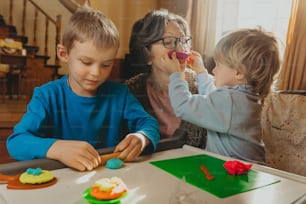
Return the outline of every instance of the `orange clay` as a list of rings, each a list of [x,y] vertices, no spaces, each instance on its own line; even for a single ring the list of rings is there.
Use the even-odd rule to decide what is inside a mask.
[[[99,200],[110,200],[115,199],[119,197],[125,192],[126,192],[126,188],[124,186],[120,186],[120,185],[116,187],[109,191],[101,191],[98,186],[93,186],[90,192],[90,195],[95,198]]]
[[[189,57],[186,59],[187,65],[191,68],[193,68],[193,65],[194,61],[193,63],[194,60]]]

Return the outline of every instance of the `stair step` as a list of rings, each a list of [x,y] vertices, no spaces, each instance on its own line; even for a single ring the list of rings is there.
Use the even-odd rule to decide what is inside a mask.
[[[39,59],[43,60],[43,64],[47,64],[47,62],[50,58],[50,56],[42,55],[37,55],[33,56],[37,59]]]
[[[8,26],[10,36],[16,36],[17,34],[17,30],[15,26],[11,25],[7,25],[7,28]]]
[[[2,25],[6,25],[5,21],[2,15],[0,15],[0,27]]]
[[[55,70],[54,71],[53,75],[52,73],[52,78],[55,79],[61,78],[60,77],[59,73],[58,75],[58,69],[62,66],[56,65],[45,64],[45,67],[48,68]]]
[[[59,77],[58,73],[58,69],[62,66],[53,64],[47,64],[47,62],[50,57],[51,56],[41,55],[35,55],[35,58],[39,58],[43,59],[45,63],[44,62],[44,67],[49,69],[53,69],[54,70],[54,74],[52,76],[53,80],[54,79]]]
[[[40,58],[45,60],[46,61],[51,57],[44,55],[35,55],[35,58]]]
[[[15,26],[7,25],[0,25],[1,29],[5,29],[7,32],[8,36],[16,36],[17,34],[17,32]]]
[[[17,31],[15,26],[11,25],[8,25],[5,21],[2,15],[0,15],[0,26],[2,27],[6,27],[8,29],[9,33],[9,34],[13,35],[17,35]]]
[[[19,35],[14,35],[16,36],[11,36],[9,37],[14,39],[14,40],[22,42],[23,44],[27,44],[28,42],[28,37]]]
[[[1,54],[0,57],[0,59],[1,63],[6,64],[8,64],[12,66],[20,66],[22,67],[26,65],[26,56],[14,55],[5,54]]]
[[[23,45],[23,48],[26,49],[27,56],[33,56],[34,57],[39,50],[39,47],[37,46],[27,45]]]
[[[28,38],[24,36],[21,36],[17,34],[17,30],[15,26],[11,25],[7,25],[2,15],[0,15],[0,28],[6,30],[7,34],[6,38],[7,37],[12,38],[15,40],[20,41],[24,44],[28,42]]]
[[[60,65],[55,65],[45,64],[46,69],[47,68],[58,69],[60,68]]]

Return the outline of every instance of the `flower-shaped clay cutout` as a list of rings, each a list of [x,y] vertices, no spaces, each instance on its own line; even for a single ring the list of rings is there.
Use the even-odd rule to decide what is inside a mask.
[[[176,56],[180,64],[184,64],[188,58],[190,54],[191,53],[183,52],[178,52],[173,50],[169,52],[168,55],[172,60],[172,53],[175,52],[176,54]]]
[[[236,175],[247,174],[249,170],[252,166],[252,164],[245,164],[241,162],[236,160],[231,160],[233,161],[227,161],[223,164],[224,168],[228,171],[228,173],[232,175]]]
[[[170,58],[172,57],[172,53],[175,52],[176,52],[176,56],[178,60],[179,59],[185,60],[190,54],[191,53],[182,52],[178,52],[173,50],[168,53],[168,54]]]

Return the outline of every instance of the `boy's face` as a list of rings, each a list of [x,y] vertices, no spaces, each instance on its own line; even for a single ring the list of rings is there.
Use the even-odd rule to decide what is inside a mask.
[[[99,49],[90,41],[86,41],[82,43],[78,41],[75,41],[73,47],[68,54],[63,46],[61,55],[58,47],[58,52],[59,58],[63,61],[68,63],[69,75],[69,83],[72,90],[77,94],[81,96],[95,96],[98,88],[109,76],[112,70],[112,69],[117,51],[117,47],[107,48],[103,48]]]
[[[246,81],[245,78],[244,74],[238,72],[237,70],[230,67],[217,61],[216,60],[216,65],[212,72],[214,74],[215,82],[215,86],[218,88],[225,86],[233,86],[241,84],[245,84]]]

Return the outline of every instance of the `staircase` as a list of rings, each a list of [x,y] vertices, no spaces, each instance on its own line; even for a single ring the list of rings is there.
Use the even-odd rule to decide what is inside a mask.
[[[55,54],[56,44],[60,43],[60,36],[61,18],[59,15],[56,20],[50,18],[33,0],[1,0],[0,5],[3,8],[5,1],[7,1],[6,5],[10,5],[8,15],[0,14],[0,101],[0,164],[15,161],[9,157],[5,144],[7,137],[12,133],[14,125],[19,121],[26,110],[26,106],[32,96],[34,88],[59,77],[58,70],[60,67],[59,61],[55,56],[53,60],[48,53],[50,49]],[[33,39],[29,39],[28,35],[25,35],[27,27],[24,22],[30,22],[27,19],[27,13],[33,13],[28,11],[29,7],[34,10],[34,18],[29,17],[33,22]],[[45,33],[38,33],[38,29],[37,18],[38,14],[45,16]],[[21,29],[12,24],[14,16],[16,18],[16,12],[22,13],[22,18]],[[50,39],[49,34],[49,23],[55,26],[55,39]],[[39,44],[37,38],[38,34],[45,37],[44,44]],[[48,48],[49,41],[55,41],[51,49]],[[16,6],[16,2],[20,4],[22,1],[22,6]],[[44,54],[38,54],[40,50]],[[17,30],[22,30],[18,34]]]
[[[1,83],[1,89],[6,89],[6,92],[10,94],[9,97],[17,95],[17,99],[21,98],[25,98],[28,100],[31,98],[34,87],[39,86],[47,82],[59,78],[58,70],[61,66],[55,54],[54,60],[50,61],[49,50],[49,41],[54,41],[54,45],[52,47],[52,52],[54,56],[56,46],[60,41],[61,16],[58,15],[56,20],[53,19],[45,12],[32,0],[23,0],[22,4],[22,8],[12,0],[5,0],[8,2],[9,8],[8,16],[0,16],[0,41],[4,42],[4,46],[0,47],[0,64],[4,64],[9,66],[9,70],[6,70],[7,74],[6,79],[1,77],[2,81],[6,81],[7,86],[3,87],[6,83]],[[21,34],[17,33],[16,26],[12,25],[14,14],[17,11],[22,13]],[[27,18],[29,12],[29,15],[34,8],[34,18],[29,16],[32,22],[33,27],[31,44],[28,44],[29,40],[25,33],[29,33],[25,24],[26,21],[28,25],[29,20]],[[42,35],[38,29],[38,16],[45,16],[45,33]],[[55,39],[49,39],[49,29],[51,23],[55,28]],[[44,45],[38,45],[37,37],[39,33],[39,37],[44,37]],[[7,47],[10,43],[15,44],[20,43],[20,46],[14,47]],[[43,48],[43,54],[38,54],[41,48]],[[8,97],[1,95],[0,98],[5,99]],[[13,71],[16,76],[11,75]],[[18,86],[16,87],[11,87],[9,86]],[[22,3],[20,1],[16,3]],[[14,89],[12,94],[12,89]]]
[[[58,70],[60,68],[59,61],[56,57],[50,57],[48,53],[50,49],[47,47],[49,41],[54,41],[53,48],[60,42],[59,34],[61,26],[61,18],[59,15],[56,20],[52,20],[42,9],[31,0],[0,0],[0,46],[2,38],[4,45],[15,45],[8,48],[4,46],[0,47],[0,164],[14,161],[8,155],[5,144],[7,138],[13,131],[13,127],[22,117],[26,110],[27,104],[31,98],[34,88],[59,77]],[[26,10],[31,6],[34,11],[34,17],[40,13],[46,18],[46,33],[40,33],[40,35],[45,37],[44,44],[39,44],[36,38],[37,34],[30,35],[35,39],[32,39],[25,35],[26,27],[24,24],[27,18],[27,13],[33,13]],[[109,79],[118,82],[122,82],[122,70],[125,64],[123,59],[115,59],[115,61],[113,69]],[[16,14],[13,2],[22,3],[17,13],[22,13],[22,28],[15,29],[17,26],[13,25],[13,13]],[[58,0],[62,3],[66,3],[65,7],[72,6],[69,11],[73,12],[76,7],[86,3],[89,4],[89,0],[74,0],[69,4],[69,0]],[[51,39],[48,35],[48,29],[50,21],[55,27],[55,39]],[[5,1],[9,2],[9,14],[6,16],[1,13]],[[33,21],[34,33],[38,32],[36,23],[37,17],[29,18]],[[12,88],[13,95],[12,99],[8,98],[6,94],[8,88]],[[1,73],[1,65],[5,68],[9,71]],[[37,54],[42,52],[43,50],[43,54]],[[16,31],[21,30],[21,33]],[[79,4],[75,5],[77,1]],[[12,82],[11,84],[7,82]]]

